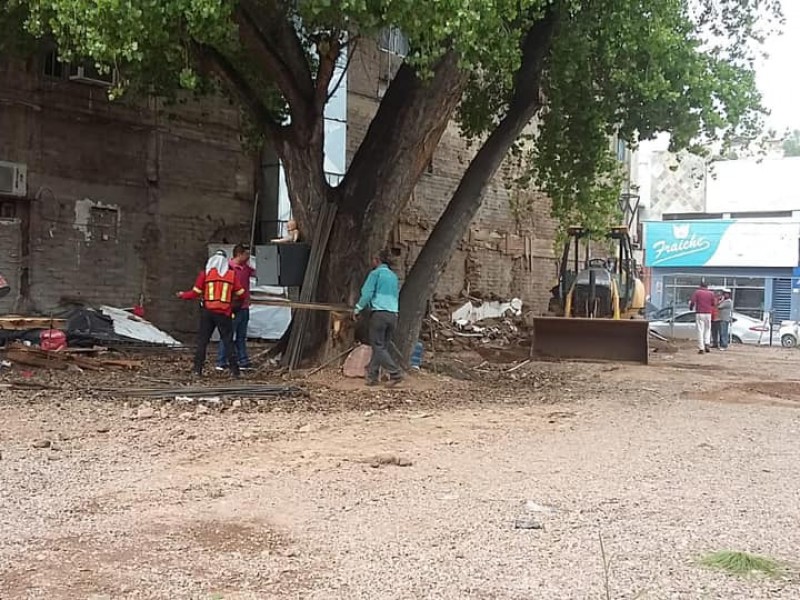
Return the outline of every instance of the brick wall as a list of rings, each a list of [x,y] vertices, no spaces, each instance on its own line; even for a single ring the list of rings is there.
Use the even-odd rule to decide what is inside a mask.
[[[456,297],[467,291],[474,295],[522,298],[535,313],[545,312],[556,275],[554,253],[555,223],[550,216],[550,206],[547,197],[534,190],[516,191],[513,199],[505,188],[502,177],[498,174],[488,190],[468,236],[464,238],[441,277],[436,295]],[[456,188],[476,149],[468,147],[452,122],[446,130],[437,149],[429,172],[423,175],[403,216],[390,242],[400,249],[401,255],[398,265],[401,275],[408,272],[421,247]],[[399,59],[379,50],[377,46],[362,43],[351,61],[348,84],[348,161],[352,157],[366,133],[371,118],[377,108],[381,81],[390,79],[399,66]],[[512,204],[526,208],[512,211]]]
[[[28,198],[30,219],[29,294],[31,308],[46,314],[73,299],[93,304],[105,303],[123,307],[133,306],[143,294],[148,316],[161,326],[177,332],[195,329],[195,311],[173,297],[176,290],[189,288],[205,260],[207,243],[226,241],[234,243],[249,236],[256,168],[251,157],[243,151],[239,138],[239,111],[220,98],[167,107],[152,100],[108,102],[104,88],[40,76],[39,61],[33,58],[25,63],[0,60],[0,159],[28,165]]]

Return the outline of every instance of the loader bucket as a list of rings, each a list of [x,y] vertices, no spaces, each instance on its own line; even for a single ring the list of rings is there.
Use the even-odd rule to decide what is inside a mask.
[[[540,358],[604,360],[648,364],[649,323],[645,320],[628,320],[540,317],[534,319],[533,355]]]

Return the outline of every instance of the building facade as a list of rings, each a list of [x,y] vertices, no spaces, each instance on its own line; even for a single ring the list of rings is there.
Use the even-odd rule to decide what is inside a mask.
[[[242,146],[240,112],[224,98],[207,98],[169,106],[154,98],[142,103],[107,100],[107,84],[99,75],[61,65],[51,50],[25,60],[0,58],[0,266],[16,292],[0,301],[0,311],[49,314],[73,303],[102,304],[127,307],[143,302],[149,319],[171,331],[192,331],[194,316],[174,299],[174,291],[187,287],[205,258],[209,244],[230,244],[250,237],[254,214],[263,240],[273,237],[291,214],[288,192],[279,162],[267,150],[258,158]],[[547,198],[535,190],[508,190],[501,175],[491,184],[475,222],[443,274],[438,291],[441,296],[475,295],[522,298],[533,311],[544,312],[556,272],[553,248],[556,227]],[[376,44],[361,44],[349,61],[343,59],[332,81],[336,89],[326,110],[326,173],[334,185],[343,175],[407,49],[401,36],[386,35]],[[400,253],[400,276],[407,272],[459,181],[474,152],[451,123],[389,241]],[[15,185],[2,183],[5,176],[21,179]]]
[[[800,222],[790,218],[785,220],[721,219],[673,220],[645,223],[645,264],[650,270],[651,302],[657,306],[685,307],[702,280],[710,286],[722,287],[731,290],[735,310],[760,319],[770,313],[774,321],[797,320],[800,309],[800,296],[796,293],[800,239]]]
[[[225,100],[212,98],[169,107],[156,100],[144,103],[108,102],[106,84],[84,72],[77,72],[59,64],[51,50],[25,60],[0,59],[0,269],[12,282],[15,292],[0,301],[0,311],[49,314],[73,303],[108,304],[127,308],[144,300],[149,315],[159,324],[174,331],[192,330],[195,315],[173,297],[176,290],[187,288],[205,258],[207,242],[245,239],[249,234],[257,169],[250,155],[243,150],[240,138],[240,112]]]
[[[770,157],[755,159],[709,161],[687,154],[677,156],[665,151],[657,151],[643,155],[643,202],[645,263],[652,303],[659,307],[668,305],[685,306],[692,292],[704,278],[709,285],[732,289],[735,310],[760,318],[769,314],[776,321],[800,319],[800,282],[797,269],[800,250],[800,189],[796,182],[800,158]]]

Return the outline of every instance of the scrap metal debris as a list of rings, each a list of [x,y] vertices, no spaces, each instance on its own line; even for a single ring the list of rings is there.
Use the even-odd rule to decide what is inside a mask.
[[[49,351],[19,343],[12,343],[5,349],[5,358],[13,363],[32,367],[50,369],[66,369],[73,366],[88,370],[102,370],[106,368],[125,369],[134,369],[142,366],[140,361],[124,359],[112,359],[81,355],[70,351]]]

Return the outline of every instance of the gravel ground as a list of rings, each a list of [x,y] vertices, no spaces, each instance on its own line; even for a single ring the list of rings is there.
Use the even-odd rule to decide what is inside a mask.
[[[467,368],[484,362],[480,357],[466,358],[448,371],[461,379],[423,374],[401,390],[373,390],[326,374],[310,383],[311,400],[260,401],[222,410],[164,404],[142,412],[119,397],[91,391],[108,383],[102,374],[35,374],[63,391],[0,391],[0,599],[410,599],[800,599],[800,576],[796,570],[800,545],[800,387],[794,372],[798,351],[738,348],[728,353],[697,357],[690,350],[656,355],[652,366],[533,363],[509,373],[498,367]],[[783,575],[774,578],[737,577],[699,567],[700,556],[723,548],[767,555],[788,565]],[[601,536],[610,570],[605,584]]]

